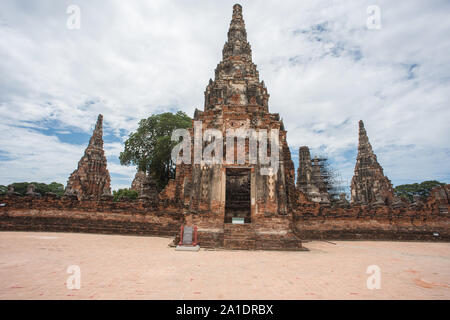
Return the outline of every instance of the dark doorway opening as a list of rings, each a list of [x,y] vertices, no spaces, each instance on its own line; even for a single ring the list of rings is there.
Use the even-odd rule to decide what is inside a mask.
[[[250,169],[242,168],[226,168],[226,190],[225,213],[225,223],[232,223],[232,218],[243,218],[245,223],[251,223],[251,183],[250,179],[251,173]]]

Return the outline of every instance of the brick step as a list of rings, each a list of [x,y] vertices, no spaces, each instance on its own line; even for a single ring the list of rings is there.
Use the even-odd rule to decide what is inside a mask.
[[[238,239],[248,239],[252,240],[256,239],[255,235],[253,234],[243,234],[241,235],[224,235],[224,239],[231,239],[229,240]]]
[[[238,235],[224,235],[223,239],[256,239],[256,236],[253,234],[242,234]]]
[[[253,234],[243,234],[239,235],[224,235],[223,239],[256,239],[255,235]]]
[[[227,249],[236,249],[251,250],[255,250],[256,246],[256,236],[253,225],[249,224],[224,224],[224,247]]]
[[[249,240],[231,239],[224,239],[224,247],[227,249],[237,249],[250,250],[254,250],[256,246],[256,241],[254,240]]]
[[[247,233],[251,232],[254,233],[254,230],[249,228],[250,229],[237,229],[233,230],[227,229],[224,230],[224,233]]]
[[[247,230],[253,230],[253,226],[250,224],[235,224],[227,223],[225,224],[224,225],[224,231],[230,231]]]
[[[224,233],[224,238],[227,237],[227,238],[234,237],[255,237],[255,233],[253,232],[249,232],[247,233]]]
[[[302,245],[300,240],[294,241],[296,240],[257,240],[256,243],[255,249],[262,250],[302,250]]]
[[[232,235],[230,236],[224,235],[223,239],[230,240],[254,240],[256,239],[255,235]]]

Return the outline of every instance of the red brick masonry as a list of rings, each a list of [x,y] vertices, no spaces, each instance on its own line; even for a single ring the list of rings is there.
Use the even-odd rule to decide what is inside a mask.
[[[114,234],[125,234],[163,236],[174,236],[179,230],[182,220],[182,215],[170,210],[157,210],[152,206],[143,202],[136,201],[116,202],[106,200],[92,201],[87,200],[79,201],[73,198],[64,197],[60,198],[47,196],[38,198],[30,197],[4,196],[0,198],[0,203],[6,205],[0,208],[0,230],[54,231]]]
[[[285,231],[287,224],[293,233],[303,240],[314,239],[336,240],[340,239],[355,240],[359,239],[382,240],[419,240],[450,241],[449,193],[450,184],[433,190],[429,199],[424,203],[416,203],[397,208],[390,206],[373,207],[369,206],[349,205],[324,206],[306,200],[302,196],[293,209],[292,215],[282,216],[260,217],[247,226],[224,225],[222,221],[208,214],[184,214],[181,205],[162,199],[157,205],[142,201],[127,201],[115,202],[108,200],[88,200],[80,201],[72,197],[62,197],[50,196],[38,197],[9,195],[0,197],[0,231],[54,231],[117,234],[126,234],[177,237],[180,226],[184,223],[199,225],[199,243],[204,247],[219,247],[247,249],[298,249],[299,244],[293,239],[289,242],[290,236],[277,237],[277,230]]]

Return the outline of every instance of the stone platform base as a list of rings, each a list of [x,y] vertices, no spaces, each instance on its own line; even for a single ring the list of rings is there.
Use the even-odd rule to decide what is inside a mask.
[[[308,251],[302,245],[301,239],[291,232],[274,232],[255,230],[254,226],[250,224],[224,224],[223,230],[213,232],[209,231],[203,231],[199,228],[198,235],[198,241],[202,247],[209,248],[217,248],[235,250],[270,250],[293,251]]]

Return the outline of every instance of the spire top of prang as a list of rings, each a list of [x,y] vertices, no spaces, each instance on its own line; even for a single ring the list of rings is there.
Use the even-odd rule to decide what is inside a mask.
[[[224,60],[230,57],[244,57],[251,61],[251,49],[249,44],[247,41],[247,33],[245,27],[245,23],[243,19],[242,10],[242,6],[236,3],[233,7],[233,12],[228,33],[228,40],[225,45],[223,51],[223,58]]]
[[[233,7],[233,20],[236,19],[242,19],[242,6],[239,4],[235,4]]]
[[[241,5],[237,4],[233,6],[233,12],[226,41],[222,51],[223,57],[222,61],[216,66],[214,81],[210,80],[205,91],[205,110],[220,108],[224,106],[250,106],[253,108],[261,107],[262,112],[268,112],[268,103],[269,95],[265,86],[264,82],[260,82],[257,67],[252,61],[252,54],[250,45],[247,40],[247,35],[243,18]],[[279,128],[284,128],[281,124]]]
[[[99,113],[96,125],[96,130],[98,129],[102,129],[103,117],[103,116],[104,115],[100,114]]]
[[[90,139],[89,146],[93,146],[101,148],[103,148],[103,129],[102,131],[103,123],[103,115],[99,113],[98,118],[93,133]]]
[[[358,154],[359,156],[363,156],[372,155],[373,153],[372,147],[369,141],[366,130],[365,129],[364,124],[362,120],[360,120],[359,123],[359,137]]]

